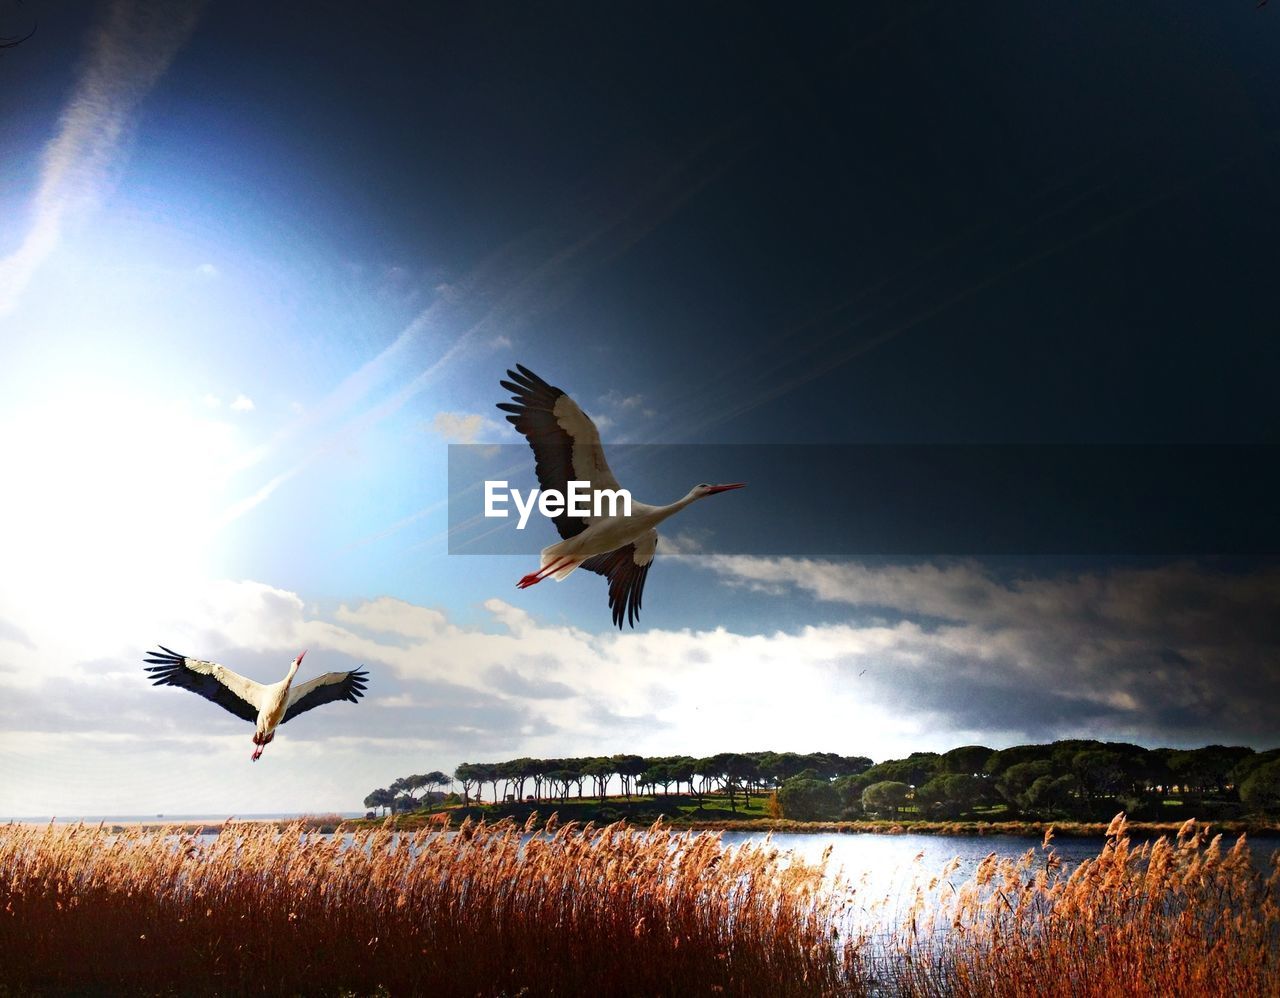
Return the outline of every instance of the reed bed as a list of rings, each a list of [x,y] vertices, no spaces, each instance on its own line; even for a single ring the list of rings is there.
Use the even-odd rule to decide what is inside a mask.
[[[955,863],[937,873],[920,870],[907,895],[866,904],[857,884],[762,844],[723,849],[717,836],[650,828],[463,824],[457,831],[364,829],[348,839],[323,835],[303,825],[228,824],[211,843],[187,832],[78,826],[0,827],[0,994],[94,994],[689,995],[1280,995],[1277,860],[1265,876],[1253,866],[1243,838],[1228,849],[1190,821],[1175,835],[1134,848],[1119,817],[1098,857],[1065,871],[1049,842],[1013,861],[989,856],[971,877],[959,878]]]
[[[785,858],[766,845],[725,852],[715,837],[622,827],[545,829],[530,836],[514,825],[465,824],[453,834],[435,830],[400,836],[387,829],[361,831],[349,841],[308,831],[299,823],[282,829],[231,823],[209,844],[190,834],[130,830],[117,835],[85,825],[0,828],[0,979],[17,993],[77,993],[93,987],[106,993],[369,994],[382,987],[394,995],[763,994],[784,996],[836,993],[844,987],[842,963],[831,941],[839,901],[823,887],[822,869]]]
[[[990,853],[968,880],[952,885],[955,862],[925,882],[916,881],[913,904],[893,931],[856,955],[864,974],[880,978],[883,992],[922,996],[1021,996],[1070,995],[1074,998],[1196,996],[1280,996],[1280,855],[1272,855],[1267,875],[1255,867],[1243,834],[1224,852],[1221,834],[1210,838],[1206,827],[1188,820],[1175,835],[1133,846],[1122,814],[1106,830],[1107,841],[1100,854],[1065,872],[1051,847],[1052,829],[1046,832],[1041,850],[1030,849],[1018,859],[1001,859]]]

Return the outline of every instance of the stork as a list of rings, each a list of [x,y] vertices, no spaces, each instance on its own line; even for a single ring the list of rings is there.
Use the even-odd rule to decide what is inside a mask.
[[[170,685],[190,690],[212,701],[235,715],[255,724],[253,761],[257,761],[266,745],[274,739],[276,728],[299,714],[324,704],[342,700],[356,702],[364,693],[368,672],[362,669],[327,673],[294,687],[292,683],[306,651],[301,652],[291,663],[284,679],[274,684],[260,684],[214,662],[189,658],[159,644],[159,651],[149,651],[145,660],[154,685]]]
[[[633,628],[640,610],[644,584],[656,550],[659,524],[692,503],[707,496],[740,488],[746,483],[718,484],[698,484],[685,496],[668,505],[654,506],[632,501],[630,515],[572,516],[566,511],[552,518],[562,540],[541,550],[540,569],[521,578],[516,586],[523,590],[549,577],[561,582],[579,566],[608,579],[609,603],[614,624],[622,629],[624,617]],[[596,425],[564,390],[552,386],[519,363],[500,384],[512,394],[512,403],[497,403],[509,422],[527,439],[535,455],[536,474],[541,488],[567,494],[569,481],[588,482],[591,491],[622,489],[606,460]]]

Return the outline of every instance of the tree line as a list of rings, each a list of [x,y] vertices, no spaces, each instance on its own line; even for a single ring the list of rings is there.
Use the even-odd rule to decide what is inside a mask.
[[[572,798],[591,798],[680,795],[701,805],[707,795],[717,795],[733,809],[760,794],[775,794],[780,814],[800,821],[904,816],[950,819],[966,816],[1096,820],[1123,808],[1134,818],[1172,817],[1191,806],[1200,818],[1223,818],[1245,813],[1280,813],[1280,749],[1258,752],[1248,747],[1213,745],[1195,749],[1147,748],[1130,743],[1069,739],[1000,749],[970,744],[943,753],[923,752],[874,764],[869,757],[819,753],[772,752],[720,753],[707,757],[618,755],[569,759],[520,758],[494,763],[462,763],[450,774],[439,772],[403,777],[365,797],[366,808],[406,811],[441,801],[448,789],[459,803],[564,802]]]
[[[1137,820],[1179,817],[1226,818],[1249,813],[1280,813],[1280,748],[1258,753],[1249,747],[1213,745],[1195,749],[1147,748],[1130,743],[1068,738],[1050,743],[1019,745],[997,751],[982,745],[963,746],[944,753],[920,752],[873,766],[854,776],[827,780],[805,776],[785,782],[777,792],[783,814],[801,820],[904,816],[939,819],[990,817],[1047,820],[1104,820],[1121,809]]]
[[[494,763],[461,763],[450,777],[442,772],[396,779],[389,787],[373,791],[364,801],[366,807],[400,811],[418,809],[424,800],[443,796],[430,794],[430,788],[455,787],[462,803],[515,801],[562,802],[573,796],[603,798],[616,794],[625,798],[650,794],[687,794],[699,800],[711,793],[726,794],[732,806],[757,794],[777,789],[786,779],[809,772],[830,780],[859,773],[872,766],[871,758],[824,753],[728,752],[702,758],[687,756],[646,757],[632,754],[569,758],[539,758],[525,757]],[[429,791],[419,797],[415,791]]]

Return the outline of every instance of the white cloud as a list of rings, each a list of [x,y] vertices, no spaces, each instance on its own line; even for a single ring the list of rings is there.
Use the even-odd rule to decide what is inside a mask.
[[[423,638],[434,637],[446,624],[446,617],[441,611],[408,603],[391,597],[381,597],[361,604],[353,610],[343,603],[335,613],[335,620],[353,627],[378,633],[398,635],[413,638]]]
[[[14,686],[0,670],[0,760],[15,777],[0,784],[0,814],[179,811],[229,808],[250,811],[357,807],[362,794],[405,770],[454,767],[459,761],[533,753],[562,755],[628,751],[711,751],[755,746],[763,729],[771,743],[800,748],[855,747],[879,733],[882,748],[918,745],[920,720],[881,714],[852,691],[842,694],[839,659],[858,650],[835,636],[820,640],[808,632],[751,637],[718,630],[594,634],[563,625],[549,625],[503,600],[489,600],[481,626],[460,626],[439,610],[385,597],[318,613],[294,593],[255,582],[226,581],[189,586],[140,605],[111,633],[60,635],[57,619],[16,620],[33,645],[15,647],[13,660],[32,682]],[[263,761],[275,774],[266,782],[248,767],[249,727],[195,695],[146,685],[137,635],[149,635],[184,653],[214,659],[262,681],[279,678],[293,654],[308,648],[307,667],[325,671],[365,665],[371,673],[370,696],[356,708],[339,705],[283,729]],[[182,771],[204,782],[199,793],[147,775]],[[332,766],[348,778],[318,778]],[[876,649],[874,637],[858,645]]]
[[[496,422],[482,415],[451,412],[441,412],[436,414],[432,421],[432,429],[451,443],[470,444],[485,435],[492,435],[500,430]]]
[[[212,409],[217,408],[222,404],[220,398],[210,393],[206,393],[203,397],[202,401],[205,406]]]
[[[664,555],[698,555],[706,549],[703,538],[709,533],[705,531],[686,530],[662,535],[660,542],[661,548]]]
[[[628,410],[640,408],[644,401],[644,396],[640,394],[625,396],[616,390],[612,390],[599,398],[599,403],[616,409]]]
[[[1262,613],[1278,586],[1274,573],[1235,578],[1182,566],[1009,582],[971,565],[865,567],[799,559],[707,559],[721,575],[795,589],[802,581],[846,604],[864,596],[884,610],[930,607],[927,617],[834,622],[752,635],[724,628],[592,632],[545,621],[502,599],[489,599],[479,624],[462,625],[440,609],[385,596],[319,611],[290,591],[248,580],[167,586],[88,627],[66,628],[66,614],[5,615],[24,641],[0,644],[0,766],[0,815],[108,811],[189,811],[353,809],[365,792],[405,772],[522,755],[669,754],[761,749],[826,750],[884,758],[980,741],[993,746],[1076,735],[1173,743],[1273,740],[1279,690],[1265,663],[1276,647],[1276,617]],[[306,647],[308,669],[369,668],[371,694],[357,707],[336,705],[285,728],[257,768],[248,767],[248,726],[189,693],[149,687],[141,670],[139,634],[223,663],[262,681],[279,678],[293,654]],[[1169,606],[1193,599],[1198,621],[1177,621]],[[1231,608],[1243,613],[1234,630],[1222,625]]]
[[[251,411],[255,409],[255,404],[250,398],[243,394],[238,394],[229,407],[234,411],[243,412]]]
[[[70,101],[62,111],[57,134],[45,148],[39,182],[32,204],[30,227],[20,246],[0,262],[0,315],[10,311],[38,268],[57,248],[67,227],[94,209],[111,188],[139,106],[167,68],[197,20],[202,3],[172,4],[157,2],[115,0],[91,40],[89,53]]]
[[[202,278],[211,280],[217,278],[220,274],[219,270],[214,264],[206,262],[199,265],[196,269],[196,273]]]

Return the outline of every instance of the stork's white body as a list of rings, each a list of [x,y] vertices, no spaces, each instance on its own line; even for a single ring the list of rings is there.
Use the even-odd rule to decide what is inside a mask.
[[[287,676],[278,683],[257,686],[252,699],[257,701],[259,712],[255,727],[254,743],[261,746],[271,741],[275,732],[292,700],[291,685],[300,665],[302,655],[292,662]],[[261,753],[260,747],[257,754]]]
[[[632,500],[630,516],[615,515],[586,518],[590,521],[585,531],[544,548],[541,553],[541,566],[545,567],[558,561],[565,563],[547,577],[562,581],[586,560],[594,556],[608,553],[633,543],[637,544],[637,554],[651,558],[656,547],[657,536],[655,532],[651,544],[646,543],[648,534],[655,531],[659,524],[698,498],[694,491],[676,502],[663,506],[655,506]]]

